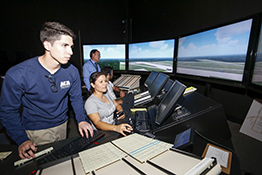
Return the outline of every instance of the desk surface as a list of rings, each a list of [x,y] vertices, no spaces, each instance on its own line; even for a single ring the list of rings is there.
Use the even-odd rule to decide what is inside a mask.
[[[13,164],[16,160],[19,160],[17,148],[17,146],[13,145],[12,146],[8,145],[0,145],[0,150],[3,151],[13,151],[12,154],[3,161],[0,162],[0,166],[1,172],[0,174],[7,175],[21,175],[26,174],[24,175],[29,175],[32,171],[37,170],[38,167],[34,161],[17,168],[14,167]],[[194,144],[191,151],[194,155],[201,156],[208,142],[196,135],[194,139]],[[108,143],[106,142],[114,140],[120,137],[118,133],[104,131],[100,131],[106,134],[105,135],[104,137],[97,141],[99,144]],[[50,144],[39,146],[39,151],[49,147],[52,146],[56,149],[64,145],[72,140],[74,138],[70,138],[68,139]],[[232,163],[231,168],[231,174],[237,175],[241,174],[239,167],[239,163],[237,160],[235,155],[233,155]],[[229,140],[220,140],[219,142],[226,146],[231,147],[232,145],[231,141]],[[92,144],[89,148],[97,146],[98,145]]]
[[[5,151],[12,151],[12,154],[8,156],[5,160],[1,161],[0,162],[0,174],[3,175],[28,175],[33,171],[38,169],[38,167],[35,161],[32,161],[25,164],[19,167],[14,167],[14,162],[20,159],[18,155],[18,147],[15,145],[0,145],[0,151],[4,152]],[[38,151],[39,151],[43,150],[52,146],[55,149],[57,149],[68,143],[74,139],[76,138],[72,137],[64,140],[44,145],[42,145],[38,147]],[[119,134],[114,132],[106,131],[100,131],[106,134],[102,138],[96,141],[99,145],[117,139],[119,136]],[[92,144],[87,148],[91,148],[97,146],[96,144]]]
[[[17,174],[22,175],[24,174],[27,175],[38,168],[35,161],[32,161],[20,167],[16,168],[13,166],[14,162],[20,159],[18,155],[17,145],[0,145],[0,151],[12,151],[12,154],[2,161],[0,161],[0,170],[1,170],[0,174],[7,175],[13,175]],[[191,150],[190,151],[194,154],[201,156],[203,153],[206,146],[209,142],[195,134],[194,140],[194,144]],[[105,136],[97,141],[98,144],[102,144],[116,139],[119,138],[119,134],[115,132],[106,131],[102,131],[105,135]],[[38,150],[40,151],[47,148],[52,146],[55,150],[69,142],[75,138],[68,138],[68,139],[50,144],[39,146]],[[233,153],[233,156],[231,168],[231,174],[235,174],[237,175],[241,174],[241,172],[239,168],[239,163],[237,158]],[[133,96],[129,95],[126,98],[126,102],[123,106],[124,110],[128,111],[127,112],[127,116],[126,119],[134,114],[131,113],[129,109],[132,105]],[[233,146],[231,140],[229,139],[214,138],[213,140],[233,150]],[[168,135],[163,136],[162,134],[158,135],[156,132],[156,139],[167,141],[165,140],[169,140],[170,143],[172,143],[174,139],[172,138],[177,134],[175,133],[171,133]],[[87,148],[90,148],[96,146],[95,144],[92,145]],[[124,122],[124,120],[123,120],[119,122]],[[203,98],[207,98],[205,97],[203,96]]]

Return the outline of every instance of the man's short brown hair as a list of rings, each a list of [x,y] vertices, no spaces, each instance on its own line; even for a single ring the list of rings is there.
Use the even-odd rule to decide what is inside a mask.
[[[56,22],[48,22],[44,23],[40,32],[40,39],[42,43],[45,41],[47,41],[51,43],[52,44],[55,42],[53,41],[59,40],[61,35],[68,35],[72,37],[74,39],[76,37],[74,33],[71,29],[64,25],[60,23]]]

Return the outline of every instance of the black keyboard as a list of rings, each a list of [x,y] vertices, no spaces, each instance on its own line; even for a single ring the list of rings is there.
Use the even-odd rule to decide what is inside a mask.
[[[40,165],[56,160],[75,154],[81,151],[85,148],[90,145],[95,141],[104,136],[104,134],[98,131],[94,130],[94,134],[93,137],[85,138],[87,137],[79,137],[69,143],[58,149],[53,151],[45,156],[37,160],[37,164]]]
[[[133,126],[134,127],[136,131],[144,133],[145,132],[149,132],[150,130],[150,122],[147,111],[136,111],[135,114],[135,120]]]
[[[190,115],[191,114],[190,111],[189,111],[184,107],[182,107],[182,108],[175,111],[171,116],[172,116],[174,120],[179,120],[185,117]]]

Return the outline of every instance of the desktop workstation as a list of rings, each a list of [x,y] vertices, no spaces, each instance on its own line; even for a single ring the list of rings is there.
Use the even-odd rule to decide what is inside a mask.
[[[130,1],[131,7],[127,21],[134,20],[132,25],[133,31],[128,28],[133,36],[128,42],[152,41],[156,39],[170,38],[188,34],[212,28],[222,24],[226,24],[261,11],[261,2],[245,1],[237,3],[237,8],[235,2],[227,2],[225,9],[225,3],[221,2],[215,4],[211,2],[196,3],[193,9],[188,12],[187,8],[193,6],[189,3],[173,1],[167,5],[161,1],[154,3],[150,3],[147,1],[138,1],[136,2]],[[107,20],[100,22],[103,10],[105,14],[108,13],[107,9],[114,9],[107,6],[113,7],[117,6],[110,3],[100,3],[101,15],[86,15],[86,18],[78,18],[83,20],[96,21],[98,25],[103,25],[100,31],[86,25],[86,21],[78,22],[76,29],[81,30],[82,42],[96,43],[101,42],[105,43],[114,42],[123,42],[123,29],[120,21],[124,20],[123,16],[118,13],[112,13],[116,15]],[[218,87],[211,83],[207,96],[222,104],[230,121],[240,122],[245,116],[250,100],[250,96],[248,96],[244,88],[240,88],[241,92],[239,94],[238,88],[234,89],[227,86]],[[16,35],[8,35],[14,39],[7,39],[2,50],[7,50],[8,55],[12,55],[11,51],[20,50],[31,50],[29,47],[19,43],[19,40]],[[12,33],[17,33],[13,31],[16,30],[23,31],[24,34],[27,28],[14,28],[6,27],[6,30]],[[82,7],[90,7],[96,3],[87,3],[81,4],[80,3],[81,9],[87,9]],[[20,15],[12,15],[18,20],[30,19]],[[112,26],[108,24],[111,20],[120,26],[115,26],[115,30],[111,30]],[[202,93],[207,92],[202,89],[202,81],[198,87],[198,92]],[[125,14],[124,7],[115,2],[123,14]],[[30,8],[30,6],[21,3],[20,5],[22,9]],[[39,18],[34,18],[37,20],[31,20],[23,21],[28,23],[35,21],[38,25]],[[247,57],[247,61],[254,60],[252,54],[246,54],[252,57]],[[11,7],[16,6],[14,3],[8,3]],[[54,16],[54,17],[59,19],[64,15]],[[6,26],[14,22],[11,19]],[[179,10],[174,10],[176,7],[183,8]],[[77,47],[73,52],[77,55]],[[160,26],[153,29],[152,31],[152,26]],[[56,6],[52,6],[51,9],[56,9]],[[239,120],[230,120],[235,117]],[[26,40],[32,40],[32,36]],[[164,8],[153,8],[158,6]],[[30,17],[30,14],[23,13]],[[19,11],[14,11],[14,13],[19,13]],[[189,83],[194,83],[194,79]],[[254,149],[251,145],[250,150]],[[155,17],[152,18],[152,12]],[[240,152],[246,152],[245,149]],[[256,42],[250,41],[251,44]],[[35,55],[36,51],[31,54]],[[253,155],[252,158],[247,160],[253,160]],[[8,10],[6,10],[6,14],[8,14]],[[42,14],[36,14],[37,15],[42,16]],[[74,14],[72,18],[76,17]],[[82,13],[80,16],[84,16]]]
[[[161,105],[166,99],[170,102],[176,105],[178,104],[183,107],[190,111],[189,115],[184,116],[176,118],[169,113],[166,117],[161,116],[163,120],[158,120],[154,117],[153,120],[149,116],[151,127],[150,131],[145,131],[140,133],[169,143],[174,144],[175,137],[180,133],[185,130],[190,126],[193,126],[195,131],[193,144],[189,147],[182,149],[183,150],[188,151],[199,156],[201,156],[203,153],[208,142],[209,143],[216,144],[225,149],[233,150],[233,146],[230,139],[231,135],[224,112],[222,105],[202,95],[197,92],[194,92],[187,95],[183,95],[179,98],[178,96],[176,99],[178,101],[173,102],[170,98],[175,96],[171,93],[167,93],[160,103],[149,103],[147,109],[148,113],[152,112],[156,109],[156,105],[161,107]],[[129,109],[134,107],[131,102],[133,97],[132,95],[128,95],[122,107],[127,110],[129,118],[124,120],[130,120],[130,118],[135,118],[135,113],[131,113]],[[238,160],[237,155],[233,155],[231,170],[231,174],[240,174],[239,164]],[[171,91],[176,86],[172,85],[174,86],[169,87]],[[173,107],[171,110],[175,109]],[[151,112],[151,107],[153,109]]]
[[[220,104],[205,97],[196,92],[191,93],[187,95],[181,95],[185,88],[181,83],[174,81],[165,97],[158,103],[151,102],[147,104],[148,109],[150,109],[152,105],[156,113],[157,106],[161,108],[161,105],[165,105],[165,99],[171,102],[173,106],[178,104],[186,108],[190,111],[190,115],[176,119],[172,115],[173,112],[165,113],[163,109],[162,112],[166,115],[160,120],[156,120],[156,118],[151,118],[151,124],[154,125],[149,131],[143,132],[136,131],[142,135],[145,134],[155,139],[163,141],[170,144],[174,144],[175,136],[188,128],[188,125],[194,126],[195,130],[202,135],[195,134],[191,147],[181,149],[201,157],[207,144],[213,139],[212,145],[216,142],[221,146],[221,145],[227,148],[233,149],[233,147],[230,139],[231,135],[228,127],[223,109]],[[19,160],[17,152],[17,146],[7,146],[1,145],[0,149],[3,151],[11,150],[13,153],[3,161],[0,164],[1,169],[8,167],[2,172],[5,174],[28,174],[39,168],[36,160],[25,164],[19,167],[14,167],[14,162]],[[129,122],[129,118],[134,118],[135,114],[129,109],[134,108],[134,94],[127,94],[123,103],[123,108],[127,117],[119,122]],[[87,148],[87,149],[119,139],[120,135],[114,132],[99,131],[105,135],[98,140],[96,140],[96,144],[92,143]],[[39,151],[47,148],[51,146],[56,150],[71,142],[74,138],[70,138],[63,141],[57,142],[50,144],[39,146]],[[236,156],[233,155],[231,170],[231,174],[240,174],[239,165]],[[175,97],[174,91],[175,92],[182,88],[179,97],[174,98],[175,100],[170,99],[167,97]],[[77,157],[78,155],[74,153],[73,157]],[[174,107],[169,109],[173,111]]]

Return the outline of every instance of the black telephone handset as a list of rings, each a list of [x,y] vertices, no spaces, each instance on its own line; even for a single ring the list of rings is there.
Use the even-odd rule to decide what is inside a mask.
[[[118,118],[122,116],[124,113],[124,111],[118,111],[120,112],[116,113],[116,117]]]

